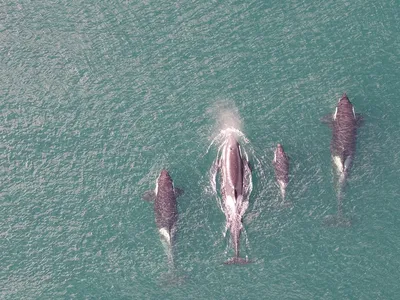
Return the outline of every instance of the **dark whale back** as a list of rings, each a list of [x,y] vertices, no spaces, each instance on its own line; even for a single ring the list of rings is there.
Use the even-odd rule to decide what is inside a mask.
[[[342,204],[347,180],[356,150],[357,129],[363,123],[363,118],[359,115],[355,113],[353,105],[349,100],[346,94],[343,94],[337,104],[335,112],[332,116],[324,118],[323,121],[328,123],[331,127],[332,131],[331,150],[333,166],[336,172],[335,178],[337,197],[337,214],[326,216],[324,222],[327,226],[343,226],[347,227],[351,225],[351,220],[347,218],[343,215],[343,206]]]
[[[288,175],[289,173],[289,161],[288,157],[284,151],[284,150],[281,144],[278,144],[276,150],[275,149],[274,165],[276,178],[278,181],[280,180],[284,182],[284,183],[288,183],[289,179]]]
[[[173,182],[167,170],[162,170],[158,179],[157,183],[157,187],[156,196],[154,204],[154,209],[157,227],[160,229],[162,228],[166,228],[170,231],[172,227],[173,227],[177,220],[177,210],[176,195],[174,189]]]
[[[232,136],[230,136],[227,142],[225,150],[225,157],[226,161],[222,163],[226,164],[223,166],[225,175],[227,181],[225,184],[225,191],[227,195],[235,195],[235,197],[243,194],[243,163],[241,155],[240,146],[236,139]]]
[[[331,148],[332,155],[340,157],[342,161],[346,159],[346,157],[353,156],[355,151],[356,142],[357,124],[357,119],[354,110],[353,106],[345,93],[339,101],[333,118],[333,122]]]

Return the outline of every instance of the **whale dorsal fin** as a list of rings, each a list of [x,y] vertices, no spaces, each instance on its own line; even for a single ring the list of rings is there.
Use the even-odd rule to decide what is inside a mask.
[[[184,194],[184,190],[176,187],[174,189],[175,196],[176,198]]]
[[[156,196],[156,194],[154,190],[148,190],[150,191],[146,191],[142,196],[143,200],[150,201],[151,201],[155,200]]]
[[[364,123],[364,117],[359,113],[357,113],[355,114],[356,118],[356,125],[359,127],[363,125]]]

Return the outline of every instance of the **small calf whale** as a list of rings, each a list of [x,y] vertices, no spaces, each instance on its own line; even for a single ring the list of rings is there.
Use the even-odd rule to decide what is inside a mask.
[[[226,264],[244,264],[250,262],[246,259],[240,258],[239,254],[240,242],[240,237],[243,226],[242,223],[242,218],[248,206],[248,201],[247,188],[249,184],[246,180],[250,171],[248,161],[242,156],[241,147],[232,133],[226,140],[223,148],[221,157],[218,164],[221,178],[221,191],[223,202],[223,208],[226,218],[226,228],[229,229],[232,243],[234,250],[234,257],[226,262]]]
[[[159,232],[162,239],[165,243],[167,247],[167,253],[169,262],[173,264],[173,250],[177,219],[178,219],[177,205],[176,198],[180,196],[183,192],[180,188],[174,188],[173,182],[167,170],[163,169],[156,181],[156,187],[154,191],[148,191],[144,193],[143,198],[146,200],[154,200],[154,205],[155,221]]]
[[[274,152],[274,157],[273,164],[274,166],[276,179],[280,189],[283,201],[285,201],[286,188],[288,184],[289,180],[289,158],[285,152],[281,144],[277,144],[277,147]]]
[[[357,128],[362,124],[362,117],[358,114],[355,113],[354,107],[345,93],[344,93],[338,102],[335,111],[333,115],[325,117],[324,121],[328,123],[332,129],[332,136],[330,148],[333,164],[337,177],[337,190],[338,212],[337,216],[328,216],[326,220],[330,225],[334,225],[349,226],[351,222],[343,217],[342,206],[342,201],[344,189],[349,172],[351,168],[356,149]]]

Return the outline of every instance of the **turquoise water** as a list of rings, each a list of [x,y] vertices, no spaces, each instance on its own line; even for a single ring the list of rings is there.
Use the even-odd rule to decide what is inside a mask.
[[[6,2],[0,5],[0,109],[1,113],[0,252],[0,299],[399,299],[400,256],[399,161],[398,116],[399,112],[400,4],[395,1],[90,1],[30,1]],[[244,219],[246,233],[242,239],[242,252],[254,262],[245,266],[228,266],[221,264],[232,255],[228,238],[223,236],[224,218],[210,184],[210,168],[217,154],[217,146],[210,144],[219,131],[221,117],[226,110],[238,116],[241,130],[250,142],[244,146],[251,155],[254,187]],[[357,111],[365,116],[365,125],[359,129],[356,155],[344,202],[344,213],[354,221],[349,229],[323,226],[324,217],[337,211],[329,151],[330,129],[319,122],[320,117],[334,111],[335,103],[343,92],[347,92]],[[176,185],[186,190],[178,202],[179,218],[176,251],[176,270],[172,280],[154,221],[152,205],[141,200],[142,193],[155,187],[155,180],[161,168],[168,168]],[[280,141],[291,159],[291,175],[286,197],[294,206],[285,209],[278,206],[279,190],[275,184],[272,165],[273,149]]]

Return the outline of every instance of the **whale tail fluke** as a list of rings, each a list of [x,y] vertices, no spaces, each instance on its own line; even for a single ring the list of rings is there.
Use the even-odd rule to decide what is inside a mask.
[[[332,227],[350,227],[352,224],[351,219],[347,218],[340,214],[336,214],[338,215],[329,215],[324,218],[323,223],[325,226]]]
[[[247,258],[248,257],[244,258],[238,257],[234,257],[230,259],[223,263],[229,265],[235,264],[238,265],[242,265],[251,263],[252,261]]]

